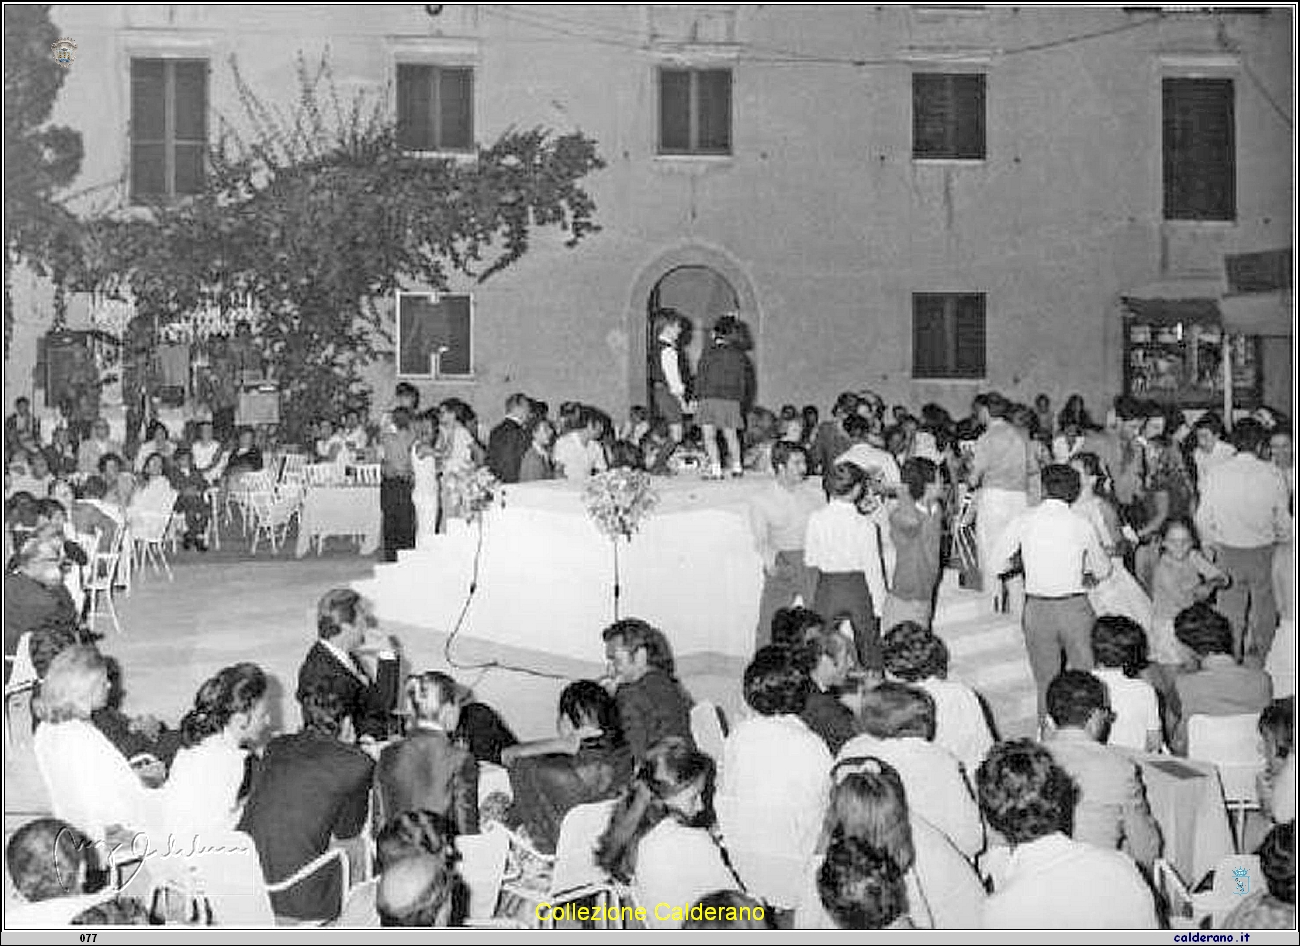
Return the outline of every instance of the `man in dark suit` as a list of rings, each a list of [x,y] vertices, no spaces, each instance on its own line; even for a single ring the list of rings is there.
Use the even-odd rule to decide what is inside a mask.
[[[506,418],[490,432],[487,454],[487,463],[493,474],[503,483],[519,483],[520,465],[523,457],[529,448],[531,440],[528,424],[532,411],[532,401],[526,394],[514,393],[506,400]]]
[[[309,651],[298,673],[297,699],[301,702],[304,694],[325,681],[343,695],[348,716],[353,720],[357,737],[387,738],[392,712],[396,707],[399,684],[400,656],[396,639],[390,638],[391,651],[367,643],[367,633],[372,634],[377,626],[369,601],[350,589],[334,589],[324,595],[318,606],[318,640]]]
[[[304,722],[302,732],[273,738],[252,769],[251,788],[238,829],[253,837],[267,883],[281,882],[327,851],[332,837],[343,840],[358,836],[369,814],[369,790],[375,764],[364,751],[347,743],[349,720],[345,695],[323,678],[298,695]],[[275,915],[306,920],[329,920],[337,917],[341,908],[339,866],[333,863],[271,897]]]

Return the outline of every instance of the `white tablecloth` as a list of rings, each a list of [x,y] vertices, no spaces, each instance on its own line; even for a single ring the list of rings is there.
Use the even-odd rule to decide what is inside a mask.
[[[378,547],[381,537],[381,519],[378,487],[352,486],[334,487],[310,487],[304,497],[296,553],[298,557],[304,556],[315,541],[319,555],[321,541],[328,536],[359,536],[361,540],[360,551],[363,555],[373,553]]]
[[[1176,757],[1133,753],[1141,767],[1149,804],[1162,833],[1164,857],[1189,886],[1195,885],[1226,856],[1233,853],[1232,835],[1218,775],[1213,764]]]
[[[587,660],[604,659],[600,631],[614,619],[614,552],[612,542],[598,531],[584,510],[580,484],[554,482],[507,487],[504,504],[485,514],[476,591],[461,631],[462,635]],[[770,485],[771,479],[748,478],[738,482],[704,482],[693,479],[655,479],[662,501],[630,542],[620,542],[618,553],[621,578],[620,616],[642,617],[666,631],[677,654],[708,652],[744,657],[752,655],[763,573],[746,517],[748,496]],[[379,617],[447,632],[454,626],[470,587],[479,532],[458,519],[449,521],[449,530],[424,551],[404,552],[398,564],[379,567],[374,581],[359,583],[357,589],[374,597]]]

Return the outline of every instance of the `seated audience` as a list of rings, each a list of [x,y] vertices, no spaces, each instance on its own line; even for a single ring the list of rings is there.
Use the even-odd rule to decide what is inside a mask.
[[[453,823],[460,834],[476,834],[479,826],[477,764],[468,750],[457,744],[451,738],[459,718],[458,688],[450,676],[436,671],[428,671],[408,678],[405,695],[414,715],[413,728],[405,738],[385,747],[379,757],[376,778],[385,811],[426,810],[443,816]]]
[[[936,718],[934,742],[949,751],[964,767],[967,774],[973,773],[994,743],[983,705],[974,690],[959,681],[948,679],[949,651],[943,640],[923,626],[910,621],[894,626],[884,638],[885,670],[889,677],[924,690],[934,701]]]
[[[794,908],[798,892],[791,879],[801,876],[812,858],[824,815],[832,758],[823,740],[800,719],[812,685],[795,652],[775,644],[760,649],[744,672],[744,699],[756,715],[737,723],[725,744],[722,778],[716,802],[719,827],[734,869],[748,892],[781,910]]]
[[[558,738],[513,746],[502,750],[501,761],[508,769],[514,798],[509,820],[523,831],[538,850],[553,853],[564,816],[576,806],[616,797],[626,786],[632,775],[633,761],[619,728],[617,706],[612,696],[595,681],[579,681],[566,687],[559,696]]]
[[[1256,852],[1267,884],[1266,890],[1253,892],[1225,918],[1219,928],[1227,930],[1295,930],[1297,925],[1296,906],[1295,822],[1274,825]]]
[[[709,827],[714,820],[711,805],[714,764],[709,757],[693,749],[685,740],[669,737],[650,749],[635,779],[615,807],[611,820],[596,846],[596,862],[614,878],[632,886],[638,903],[647,906],[646,925],[650,928],[679,928],[686,919],[684,907],[715,891],[741,889]],[[661,903],[675,908],[662,913],[653,907]]]
[[[725,890],[713,893],[701,899],[690,909],[690,917],[682,925],[683,930],[772,930],[776,928],[769,913],[760,901],[734,890]]]
[[[54,814],[96,841],[102,841],[114,830],[146,830],[154,824],[159,797],[148,790],[116,747],[92,723],[93,712],[106,704],[110,688],[106,662],[94,647],[76,645],[64,649],[51,661],[33,708],[40,722],[33,737],[36,761],[49,795]]]
[[[1008,840],[1012,848],[1008,868],[985,903],[982,926],[987,929],[1156,929],[1158,925],[1153,894],[1129,856],[1069,838],[1075,806],[1075,788],[1066,772],[1054,763],[1048,750],[1026,739],[996,744],[977,772],[980,806],[990,826]]]
[[[1113,717],[1108,740],[1108,745],[1139,751],[1158,752],[1163,742],[1160,710],[1156,689],[1141,675],[1147,665],[1147,641],[1143,630],[1134,620],[1118,615],[1103,615],[1093,624],[1092,639],[1095,667],[1092,673],[1105,684]]]
[[[6,863],[15,891],[23,902],[6,904],[5,927],[22,929],[58,927],[91,923],[97,925],[129,925],[148,921],[143,908],[136,900],[116,900],[116,891],[99,865],[94,842],[74,826],[58,818],[42,817],[24,824],[16,830],[6,845]]]
[[[148,460],[155,455],[159,455],[165,466],[172,459],[177,446],[171,441],[167,427],[162,422],[154,421],[149,427],[146,441],[140,445],[136,454],[134,466],[135,472],[140,473],[144,472]]]
[[[121,454],[121,445],[110,439],[110,428],[105,420],[97,418],[92,424],[90,437],[82,441],[77,452],[77,470],[83,474],[89,475],[98,472],[100,460],[106,454]]]
[[[878,929],[911,929],[912,925],[907,914],[908,903],[902,871],[884,850],[873,846],[861,838],[845,837],[832,842],[819,871],[817,885],[822,905],[839,930]]]
[[[457,878],[452,865],[442,858],[425,855],[403,858],[384,871],[378,882],[376,894],[376,907],[382,927],[429,927],[445,928],[459,925],[463,918],[455,915]]]
[[[250,790],[238,829],[254,838],[266,879],[277,884],[326,852],[332,839],[344,840],[356,837],[364,827],[369,809],[369,790],[375,764],[365,752],[345,741],[352,735],[343,696],[323,680],[299,697],[304,726],[298,734],[277,736],[268,743],[259,760],[253,761]],[[333,865],[270,897],[276,915],[308,920],[332,920],[341,909],[339,866]]]
[[[55,479],[50,472],[47,458],[36,448],[30,452],[17,454],[11,460],[8,468],[10,476],[7,491],[10,496],[19,492],[27,492],[38,499],[48,497]]]
[[[801,715],[803,722],[824,741],[832,755],[836,754],[848,740],[854,737],[858,731],[855,713],[841,698],[841,692],[849,683],[849,677],[855,665],[853,644],[843,634],[829,630],[823,630],[806,636],[806,642],[801,649],[801,657],[812,684]]]
[[[861,757],[875,757],[889,763],[902,778],[910,808],[945,834],[964,856],[972,859],[984,846],[983,828],[976,805],[958,760],[947,750],[933,742],[936,725],[934,699],[924,690],[892,682],[885,682],[865,693],[858,721],[864,733],[847,742],[838,755],[838,760]]]
[[[1049,686],[1047,695],[1048,711],[1055,728],[1046,744],[1055,762],[1073,779],[1078,791],[1071,837],[1107,849],[1121,848],[1139,864],[1149,868],[1160,853],[1160,833],[1149,807],[1138,766],[1132,758],[1104,743],[1112,716],[1105,685],[1088,671],[1064,671]]]
[[[188,450],[182,449],[176,452],[170,478],[170,482],[177,495],[174,505],[175,510],[184,516],[185,524],[182,547],[187,550],[192,547],[201,552],[207,552],[207,534],[211,516],[211,508],[208,496],[210,483],[194,465],[192,454]]]
[[[59,651],[77,642],[80,636],[78,612],[64,583],[64,538],[56,529],[47,526],[28,537],[16,554],[13,569],[4,579],[4,651],[6,656],[16,656],[22,634],[29,633],[28,652],[38,678],[43,678],[51,661]],[[8,683],[14,662],[6,660],[4,678]]]
[[[985,892],[972,866],[943,834],[925,819],[909,810],[901,778],[893,767],[877,758],[853,758],[838,763],[833,771],[834,784],[821,841],[822,852],[840,838],[857,838],[885,852],[903,873],[910,921],[917,928],[969,929],[979,924]],[[816,878],[821,861],[813,862],[796,917],[797,928],[830,929],[837,925],[826,913],[816,892]]]
[[[1274,701],[1261,713],[1258,726],[1263,743],[1266,766],[1259,779],[1261,809],[1277,824],[1283,824],[1294,820],[1296,807],[1296,767],[1294,747],[1294,726],[1295,704],[1294,696]]]
[[[250,427],[241,427],[238,432],[236,446],[230,451],[226,464],[225,472],[228,478],[234,478],[249,472],[257,472],[262,470],[264,466],[262,451],[255,443],[255,431]]]
[[[826,622],[820,614],[806,607],[796,606],[778,609],[774,614],[771,623],[772,644],[795,647],[801,647],[816,635],[827,629]]]
[[[670,645],[662,632],[640,619],[626,618],[611,625],[603,631],[609,675],[615,686],[614,695],[618,707],[620,728],[635,759],[643,760],[650,746],[667,736],[678,736],[693,744],[690,716],[692,700],[675,676],[675,665]]]
[[[194,467],[204,478],[209,486],[216,486],[220,481],[225,471],[228,454],[221,442],[215,438],[212,421],[204,421],[199,424],[199,436],[191,445],[190,450],[192,455]]]
[[[459,856],[455,848],[456,827],[440,815],[425,811],[407,811],[394,816],[383,826],[375,837],[375,865],[379,875],[402,860],[422,856],[436,856],[454,865]],[[381,924],[377,908],[376,897],[379,880],[376,878],[353,885],[343,911],[335,925],[339,927],[378,928]],[[457,895],[464,899],[464,885],[458,885]]]
[[[118,531],[124,524],[122,509],[106,501],[107,486],[103,478],[97,474],[92,474],[83,481],[79,498],[73,503],[69,515],[74,528],[79,534],[92,535],[98,530],[101,536],[95,551],[106,552],[114,547]]]
[[[397,706],[399,662],[397,639],[389,637],[387,642],[394,652],[387,660],[380,644],[371,639],[378,626],[370,602],[351,589],[342,588],[329,591],[320,600],[317,611],[318,640],[313,644],[298,671],[297,694],[316,687],[319,680],[326,679],[343,694],[357,735],[362,738],[384,739],[388,735],[392,710]]]
[[[101,457],[99,463],[99,472],[106,485],[105,501],[125,511],[128,507],[135,489],[135,478],[125,466],[122,456],[110,452]]]
[[[1175,623],[1175,630],[1179,640],[1197,655],[1199,670],[1176,677],[1175,688],[1179,711],[1170,743],[1171,750],[1180,755],[1187,755],[1187,721],[1194,715],[1222,716],[1260,713],[1272,699],[1272,682],[1265,672],[1256,668],[1238,664],[1232,655],[1233,643],[1232,631],[1228,619],[1203,603],[1180,612]]]
[[[150,523],[159,518],[168,518],[172,514],[177,498],[177,494],[166,474],[165,462],[161,453],[152,453],[144,462],[139,483],[133,493],[126,511],[126,518],[133,531],[144,532],[150,530]]]
[[[176,754],[163,792],[165,797],[164,826],[186,838],[232,832],[240,820],[244,798],[240,795],[245,779],[246,760],[250,749],[259,746],[268,728],[267,677],[256,664],[242,662],[222,669],[199,688],[192,707],[180,722],[182,747]]]

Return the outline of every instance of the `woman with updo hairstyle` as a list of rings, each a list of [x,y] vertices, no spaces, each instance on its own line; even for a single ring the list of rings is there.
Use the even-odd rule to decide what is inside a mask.
[[[708,828],[713,824],[712,794],[715,769],[712,759],[692,747],[685,739],[668,736],[650,749],[637,775],[614,807],[609,824],[596,845],[596,862],[618,881],[631,884],[639,904],[647,905],[646,925],[651,928],[679,928],[685,917],[664,919],[655,915],[655,904],[689,905],[718,890],[741,890],[720,846]]]
[[[874,521],[859,513],[858,504],[866,487],[866,474],[856,463],[835,463],[824,476],[824,485],[829,501],[826,506],[813,512],[809,517],[804,544],[805,565],[818,571],[812,609],[834,623],[846,615],[851,622],[860,665],[866,669],[879,670],[882,666],[880,649],[879,614],[885,600],[886,588],[881,555],[879,532]]]
[[[238,824],[243,800],[238,796],[244,779],[247,751],[261,741],[268,727],[267,677],[257,665],[245,662],[222,669],[199,688],[192,708],[180,719],[182,745],[171,767],[166,793],[169,825],[196,832],[203,829],[232,830]]]
[[[817,879],[826,851],[843,838],[859,839],[883,851],[898,868],[905,881],[909,914],[915,928],[978,928],[985,892],[971,865],[940,831],[910,809],[900,775],[890,764],[874,756],[841,759],[831,771],[834,782],[817,857],[810,863],[796,918],[797,928],[837,929],[817,895]]]

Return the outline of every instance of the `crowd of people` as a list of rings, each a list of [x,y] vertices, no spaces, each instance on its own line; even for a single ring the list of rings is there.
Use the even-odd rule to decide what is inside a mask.
[[[402,672],[403,654],[356,592],[332,590],[319,603],[317,635],[296,680],[302,730],[268,738],[265,673],[252,663],[226,667],[205,683],[177,727],[121,713],[121,669],[102,656],[57,588],[68,550],[63,519],[122,523],[137,497],[164,490],[200,548],[207,494],[224,476],[263,462],[251,430],[223,449],[205,424],[186,448],[156,425],[128,463],[96,423],[88,439],[41,446],[22,409],[6,423],[13,560],[6,582],[6,654],[27,631],[38,676],[36,753],[57,817],[32,822],[10,840],[9,870],[30,907],[58,899],[79,922],[158,922],[159,909],[94,889],[104,864],[88,854],[136,833],[242,839],[255,864],[218,867],[206,893],[218,923],[282,918],[347,925],[457,925],[465,915],[456,839],[501,826],[527,850],[553,854],[566,816],[581,805],[610,805],[594,859],[655,926],[693,926],[694,906],[745,911],[758,926],[813,928],[1153,928],[1169,921],[1153,870],[1167,843],[1146,799],[1137,753],[1188,754],[1191,718],[1256,714],[1266,751],[1259,795],[1272,826],[1257,849],[1267,883],[1226,920],[1227,927],[1294,926],[1294,462],[1290,421],[1272,410],[1236,421],[1230,438],[1213,412],[1190,424],[1178,409],[1119,397],[1103,423],[1094,423],[1077,395],[1056,415],[1045,395],[1030,406],[982,393],[960,421],[933,403],[914,414],[867,391],[842,393],[825,423],[816,408],[754,406],[752,370],[735,320],[721,321],[693,380],[680,350],[681,317],[663,314],[652,405],[634,408],[620,427],[595,407],[514,396],[484,442],[472,407],[452,398],[421,414],[418,391],[406,384],[376,432],[354,416],[319,424],[312,449],[320,463],[378,457],[385,556],[392,558],[461,513],[447,479],[482,468],[506,484],[630,467],[666,474],[696,466],[705,477],[771,476],[750,500],[750,523],[765,577],[754,651],[741,680],[747,713],[730,725],[721,747],[696,744],[692,697],[677,675],[670,633],[630,618],[603,630],[607,678],[571,682],[559,696],[556,737],[520,744],[503,717],[439,671]],[[950,563],[995,607],[1020,614],[1040,712],[1038,739],[1003,740],[975,690],[949,675],[949,650],[933,620],[941,574]],[[375,877],[342,899],[329,869],[282,890],[278,885],[342,840],[375,825]],[[508,802],[479,803],[485,765],[508,773]],[[88,845],[40,844],[57,827]],[[80,497],[58,498],[79,477]],[[53,874],[77,881],[54,890]]]

